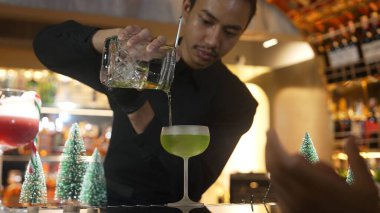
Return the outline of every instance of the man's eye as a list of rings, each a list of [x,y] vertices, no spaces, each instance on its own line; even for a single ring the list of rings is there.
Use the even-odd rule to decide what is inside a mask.
[[[225,30],[225,34],[229,37],[233,37],[238,35],[239,34],[235,31],[227,30]]]
[[[201,20],[203,24],[208,25],[212,25],[213,23],[213,22],[208,20],[201,17]]]

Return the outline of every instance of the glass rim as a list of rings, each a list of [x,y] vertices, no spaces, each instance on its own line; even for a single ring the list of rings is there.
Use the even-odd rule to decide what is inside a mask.
[[[112,36],[105,39],[108,40],[112,42],[120,42],[122,46],[127,43],[128,39],[128,38],[122,40],[118,39],[118,36]],[[169,50],[176,49],[175,45],[173,44],[166,43],[162,45],[157,49],[162,49]],[[146,41],[142,44],[145,46],[146,46],[151,42]]]
[[[6,88],[0,88],[0,91],[17,92],[26,92],[26,90],[20,89]]]
[[[209,135],[209,128],[208,126],[200,125],[175,125],[171,126],[166,126],[162,127],[161,135],[166,135],[171,134],[169,135],[188,134],[193,135],[195,134],[200,135],[198,134],[205,135]]]
[[[7,93],[9,95],[14,95],[18,96],[23,94],[28,91],[26,90],[21,89],[5,88],[0,88],[0,91],[1,95],[6,95],[7,97]]]

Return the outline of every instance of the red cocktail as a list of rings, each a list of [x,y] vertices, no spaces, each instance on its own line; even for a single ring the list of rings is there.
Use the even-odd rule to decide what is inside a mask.
[[[6,150],[29,143],[36,137],[39,127],[39,105],[40,103],[35,92],[10,89],[0,89],[0,157],[3,153]],[[0,201],[0,212],[8,212],[9,210],[1,204],[1,199]],[[0,187],[2,187],[1,181],[1,168],[0,170]],[[0,158],[0,169],[3,160]]]
[[[29,143],[36,135],[38,131],[39,123],[39,119],[28,118],[9,116],[4,116],[0,115],[0,144],[15,147]]]
[[[38,131],[39,119],[39,113],[36,104],[36,93],[29,91],[16,90],[8,89],[0,89],[0,145],[1,145],[0,149],[2,150],[26,144],[33,140],[36,135]]]

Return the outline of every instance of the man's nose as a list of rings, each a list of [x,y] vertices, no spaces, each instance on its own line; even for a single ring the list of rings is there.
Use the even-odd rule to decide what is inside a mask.
[[[209,29],[205,40],[206,44],[210,46],[211,47],[215,48],[219,47],[221,42],[222,36],[222,30],[220,26],[215,25]]]

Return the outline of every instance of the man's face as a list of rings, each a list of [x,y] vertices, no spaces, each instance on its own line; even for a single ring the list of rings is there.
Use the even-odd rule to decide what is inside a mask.
[[[198,0],[190,11],[190,0],[184,0],[183,8],[184,26],[184,32],[183,39],[181,42],[181,51],[182,57],[187,64],[194,69],[201,69],[209,66],[229,52],[234,46],[243,32],[249,20],[250,6],[250,2],[243,0]]]

